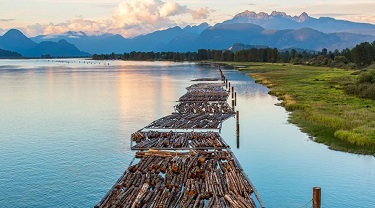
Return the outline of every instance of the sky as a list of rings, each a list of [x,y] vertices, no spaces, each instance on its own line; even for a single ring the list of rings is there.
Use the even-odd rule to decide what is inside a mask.
[[[252,0],[248,1],[242,0],[130,0],[16,0],[0,0],[0,36],[12,28],[19,29],[30,37],[41,35],[58,34],[70,31],[82,31],[90,35],[99,35],[105,33],[121,34],[125,37],[130,37],[176,26],[197,25],[203,22],[207,22],[211,25],[230,19],[235,15],[246,10],[250,11],[271,13],[273,11],[285,12],[290,15],[299,16],[303,11],[316,18],[326,16],[338,19],[375,24],[375,0],[314,0]]]

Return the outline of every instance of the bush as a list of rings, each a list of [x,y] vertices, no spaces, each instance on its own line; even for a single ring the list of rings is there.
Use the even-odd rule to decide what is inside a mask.
[[[354,95],[358,95],[359,91],[358,90],[358,86],[353,84],[348,85],[344,86],[344,90],[347,94]]]
[[[372,73],[368,72],[362,72],[358,77],[358,83],[364,83],[369,82],[367,83],[372,83],[372,81],[374,77]]]
[[[362,88],[362,91],[360,92],[360,96],[364,98],[373,99],[375,100],[375,84],[368,84],[370,85],[366,85],[366,87]]]
[[[372,74],[372,76],[375,76],[375,69],[369,69],[368,72]]]

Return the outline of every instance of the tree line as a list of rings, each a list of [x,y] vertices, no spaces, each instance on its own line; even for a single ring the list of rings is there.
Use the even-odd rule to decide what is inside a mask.
[[[365,42],[357,45],[351,49],[347,48],[340,51],[339,50],[329,51],[325,48],[320,51],[309,51],[292,49],[288,50],[279,50],[276,48],[255,48],[237,51],[235,52],[228,50],[218,50],[200,49],[196,52],[137,52],[133,51],[129,53],[119,54],[94,54],[92,58],[96,60],[103,60],[116,59],[142,61],[153,61],[157,60],[164,61],[203,61],[210,60],[214,61],[243,62],[258,62],[281,63],[287,63],[307,65],[318,66],[346,67],[355,68],[363,68],[372,64],[375,60],[375,41],[371,43]]]

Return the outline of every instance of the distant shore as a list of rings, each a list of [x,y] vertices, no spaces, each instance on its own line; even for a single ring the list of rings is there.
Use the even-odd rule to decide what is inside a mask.
[[[238,70],[245,71],[257,82],[270,88],[269,94],[276,95],[278,99],[282,100],[281,105],[287,110],[291,112],[289,120],[292,123],[300,127],[302,131],[308,133],[314,141],[326,144],[330,149],[354,153],[358,154],[375,155],[375,101],[361,98],[346,94],[342,88],[346,83],[351,82],[356,79],[356,75],[353,75],[354,70],[347,70],[325,67],[317,67],[286,64],[252,63],[248,62],[226,62],[224,63],[233,66]]]

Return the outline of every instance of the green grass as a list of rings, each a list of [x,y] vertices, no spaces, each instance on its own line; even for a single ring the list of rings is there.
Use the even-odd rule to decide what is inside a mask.
[[[312,136],[315,141],[328,145],[331,149],[355,153],[375,155],[375,101],[366,99],[363,99],[344,93],[343,88],[346,84],[355,82],[357,75],[350,75],[355,71],[323,67],[304,66],[285,64],[253,63],[227,63],[233,66],[240,66],[237,70],[248,71],[250,76],[260,83],[270,88],[270,93],[282,100],[281,105],[292,112],[289,121],[299,126],[305,132]]]

